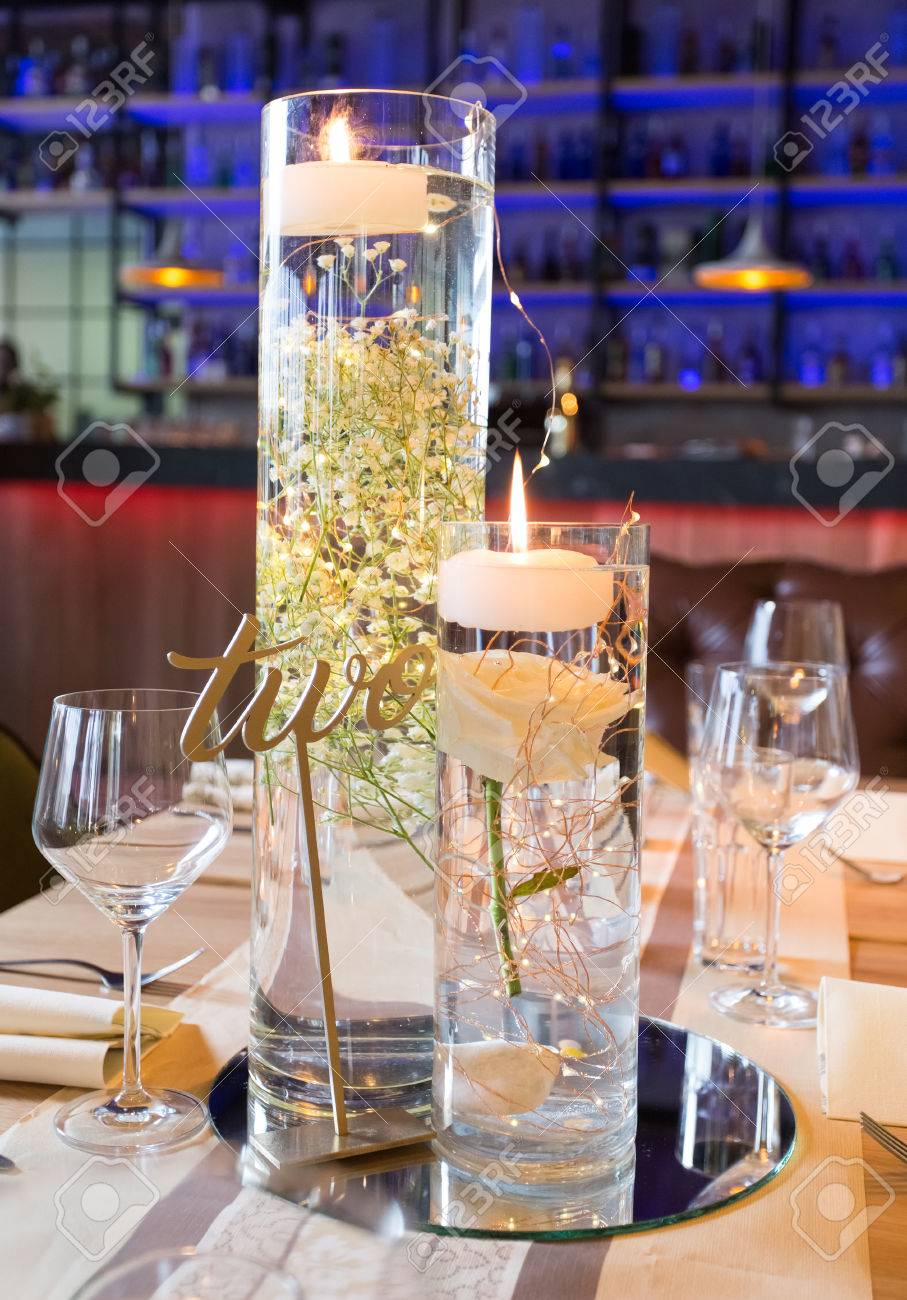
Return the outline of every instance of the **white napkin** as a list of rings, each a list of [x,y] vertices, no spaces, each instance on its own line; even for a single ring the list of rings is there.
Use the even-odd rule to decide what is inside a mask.
[[[907,1019],[907,988],[824,977],[820,982],[817,1033],[820,1081],[823,1109],[829,1118],[858,1120],[861,1110],[881,1123],[907,1126],[907,1035],[904,1030]]]
[[[102,1087],[119,1068],[117,1050],[122,1044],[123,1004],[102,998],[12,985],[0,985],[0,1079],[65,1086]],[[143,1051],[170,1034],[181,1020],[181,1013],[157,1006],[145,1006],[142,1011]]]
[[[834,852],[864,863],[907,864],[907,793],[868,789],[854,793],[829,819],[825,826],[806,842],[827,843]]]

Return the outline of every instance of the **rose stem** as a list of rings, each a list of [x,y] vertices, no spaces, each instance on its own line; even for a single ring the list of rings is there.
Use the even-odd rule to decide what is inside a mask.
[[[508,921],[506,886],[501,825],[502,782],[486,777],[483,778],[485,799],[486,824],[491,864],[491,875],[489,913],[493,922],[502,975],[507,996],[512,997],[519,995],[522,991],[513,954]]]

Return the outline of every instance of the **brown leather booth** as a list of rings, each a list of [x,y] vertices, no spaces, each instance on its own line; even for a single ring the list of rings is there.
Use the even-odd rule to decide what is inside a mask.
[[[739,565],[730,572],[727,564],[692,566],[655,556],[651,569],[647,725],[681,750],[685,747],[684,667],[691,660],[721,661],[738,659],[753,603],[757,598],[818,598],[838,600],[843,606],[848,642],[851,690],[863,772],[907,779],[907,566],[870,573],[858,573],[802,562],[773,561]],[[834,546],[834,533],[829,533],[829,550]]]

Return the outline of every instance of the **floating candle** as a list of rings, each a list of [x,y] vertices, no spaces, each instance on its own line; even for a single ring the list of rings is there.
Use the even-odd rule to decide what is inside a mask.
[[[599,565],[595,557],[581,551],[553,548],[527,550],[528,534],[520,457],[516,453],[511,498],[511,527],[512,551],[497,551],[481,548],[461,552],[440,562],[438,612],[443,619],[465,626],[504,631],[557,632],[589,627],[608,617],[613,601],[613,570]]]
[[[356,158],[354,139],[344,117],[334,117],[326,126],[322,143],[323,159],[285,165],[279,173],[280,191],[277,210],[281,213],[281,234],[287,236],[370,236],[421,231],[429,222],[427,170],[414,165]]]

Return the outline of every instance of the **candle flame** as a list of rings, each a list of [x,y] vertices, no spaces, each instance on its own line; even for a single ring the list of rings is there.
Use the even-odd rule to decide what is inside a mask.
[[[521,459],[518,451],[515,453],[510,498],[510,525],[512,550],[519,552],[528,551],[528,535],[527,512]]]
[[[329,121],[325,130],[325,147],[323,151],[328,161],[340,163],[350,162],[352,157],[351,136],[346,118],[341,116],[334,116]]]

